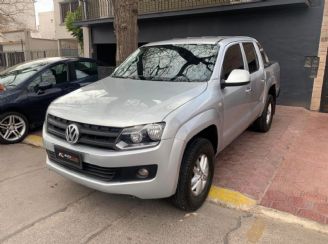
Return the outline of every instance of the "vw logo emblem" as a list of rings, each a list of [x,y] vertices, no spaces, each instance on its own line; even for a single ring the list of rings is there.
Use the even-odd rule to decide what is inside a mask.
[[[68,143],[72,144],[76,144],[78,142],[80,134],[78,126],[75,124],[69,124],[71,125],[67,126],[66,131],[66,139]]]

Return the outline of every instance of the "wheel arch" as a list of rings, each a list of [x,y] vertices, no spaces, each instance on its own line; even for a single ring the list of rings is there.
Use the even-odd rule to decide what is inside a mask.
[[[185,141],[185,146],[184,151],[188,145],[193,139],[197,137],[201,137],[207,139],[212,143],[215,153],[219,152],[220,144],[220,139],[221,133],[220,135],[219,125],[221,124],[220,117],[216,109],[211,109],[206,111],[199,114],[191,119],[180,128],[177,133],[176,138]]]
[[[30,116],[21,109],[15,107],[11,107],[6,109],[5,109],[1,111],[1,114],[9,113],[12,112],[22,114],[27,120],[30,125],[33,121],[31,121]]]

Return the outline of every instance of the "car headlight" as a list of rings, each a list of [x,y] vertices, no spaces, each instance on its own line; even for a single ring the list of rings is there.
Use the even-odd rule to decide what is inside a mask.
[[[154,123],[152,124],[144,125],[140,126],[136,126],[123,129],[123,130],[118,139],[116,145],[119,149],[123,150],[136,149],[151,147],[155,146],[159,144],[161,140],[165,125],[165,123]]]

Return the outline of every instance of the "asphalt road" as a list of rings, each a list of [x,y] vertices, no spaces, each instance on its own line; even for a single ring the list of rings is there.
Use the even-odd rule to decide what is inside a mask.
[[[253,215],[245,212],[228,209],[208,201],[197,213],[186,213],[173,208],[167,200],[140,200],[132,197],[106,194],[89,189],[74,183],[48,170],[45,166],[45,153],[42,149],[22,144],[8,146],[0,145],[0,243],[161,243],[299,243],[328,243],[328,236],[296,225],[287,224],[263,217]]]

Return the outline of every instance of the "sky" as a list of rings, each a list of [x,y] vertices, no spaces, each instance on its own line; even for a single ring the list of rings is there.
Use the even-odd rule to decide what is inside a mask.
[[[38,24],[38,13],[41,12],[52,11],[53,9],[53,0],[36,0],[35,5],[36,14],[37,22]]]

